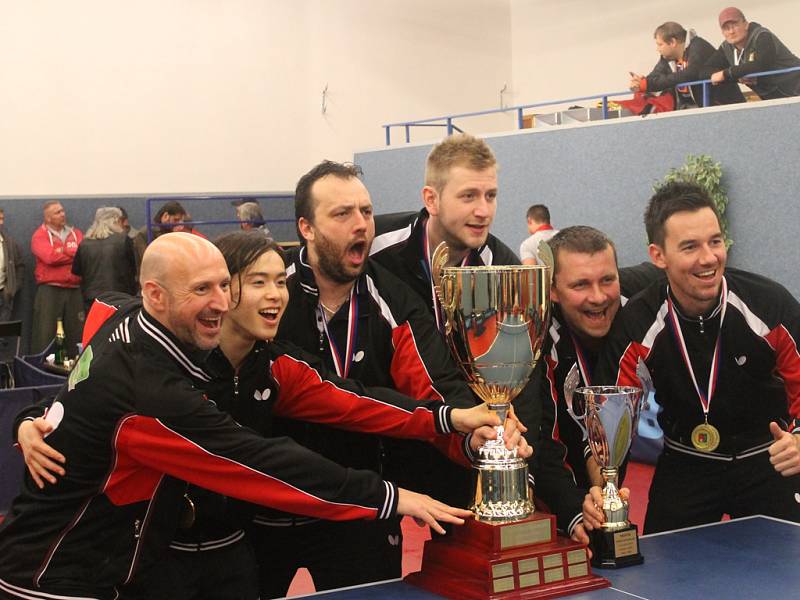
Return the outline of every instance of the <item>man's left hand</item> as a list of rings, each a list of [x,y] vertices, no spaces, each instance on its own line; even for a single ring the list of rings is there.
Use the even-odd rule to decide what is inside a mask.
[[[786,477],[800,473],[800,435],[791,433],[783,430],[776,422],[770,422],[770,431],[775,442],[769,447],[770,461],[777,472]]]
[[[724,83],[726,79],[724,71],[717,71],[711,75],[711,80],[712,84],[717,84]]]

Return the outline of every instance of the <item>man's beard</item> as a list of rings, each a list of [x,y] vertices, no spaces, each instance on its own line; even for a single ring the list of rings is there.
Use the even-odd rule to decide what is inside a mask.
[[[323,275],[334,282],[342,284],[350,283],[356,280],[366,266],[366,260],[358,270],[349,270],[343,265],[346,246],[343,248],[338,247],[335,243],[318,232],[316,243],[316,251],[318,263],[318,267]],[[369,248],[370,244],[365,241],[367,245],[365,255],[369,256]]]

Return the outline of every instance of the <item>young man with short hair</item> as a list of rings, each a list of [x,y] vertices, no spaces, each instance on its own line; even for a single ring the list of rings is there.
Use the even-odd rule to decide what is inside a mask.
[[[665,445],[654,473],[644,531],[649,533],[715,522],[725,514],[735,517],[762,514],[800,522],[800,405],[800,358],[796,340],[800,339],[800,305],[785,288],[765,277],[737,269],[726,269],[727,253],[716,207],[705,192],[695,184],[675,182],[662,186],[650,200],[645,215],[651,261],[666,273],[667,283],[655,282],[626,305],[614,325],[598,365],[598,383],[638,385],[636,370],[639,358],[649,367],[661,410],[658,419],[665,436]],[[597,526],[597,519],[587,518],[590,527]]]
[[[547,206],[542,204],[537,204],[529,207],[526,217],[527,219],[527,226],[530,236],[523,241],[520,247],[520,257],[523,264],[528,265],[543,264],[538,255],[540,242],[550,240],[559,231],[551,225],[550,211]]]
[[[452,135],[434,146],[426,160],[425,183],[421,193],[424,208],[416,214],[382,215],[376,218],[377,235],[372,246],[372,257],[411,287],[420,297],[436,320],[439,330],[443,331],[442,313],[433,288],[430,269],[430,256],[441,241],[447,242],[449,249],[449,265],[519,265],[519,260],[509,248],[489,232],[496,212],[498,191],[496,158],[485,141],[466,134]],[[576,487],[572,474],[564,462],[563,446],[550,436],[554,429],[552,411],[543,415],[544,361],[540,360],[526,385],[514,401],[513,406],[519,418],[529,428],[526,437],[534,449],[534,460],[529,461],[529,481],[536,493],[556,514],[558,527],[575,539],[584,539],[581,508],[585,491]]]

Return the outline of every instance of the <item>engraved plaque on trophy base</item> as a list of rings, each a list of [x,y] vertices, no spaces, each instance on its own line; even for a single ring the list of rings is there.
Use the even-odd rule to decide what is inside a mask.
[[[555,516],[536,512],[534,516],[513,523],[491,524],[469,519],[462,527],[454,527],[451,536],[429,540],[425,545],[421,571],[407,575],[405,580],[411,584],[448,598],[461,599],[472,599],[551,598],[610,586],[607,579],[592,574],[585,546],[555,534]]]
[[[610,530],[593,530],[590,534],[593,557],[591,561],[593,566],[599,568],[620,568],[644,563],[644,558],[639,550],[637,525],[630,524],[622,529]]]

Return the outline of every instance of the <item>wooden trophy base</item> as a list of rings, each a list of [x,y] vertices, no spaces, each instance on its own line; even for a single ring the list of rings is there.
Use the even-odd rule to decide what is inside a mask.
[[[630,523],[627,527],[618,530],[606,531],[601,529],[590,531],[591,547],[593,552],[592,565],[597,568],[621,568],[644,563],[644,558],[639,551],[637,526]]]
[[[610,586],[610,581],[592,574],[586,547],[567,538],[556,536],[555,519],[554,515],[538,513],[522,521],[494,525],[469,519],[463,526],[453,528],[452,535],[431,540],[425,543],[421,572],[410,574],[405,578],[407,582],[448,598],[459,599],[518,599],[551,598]]]

